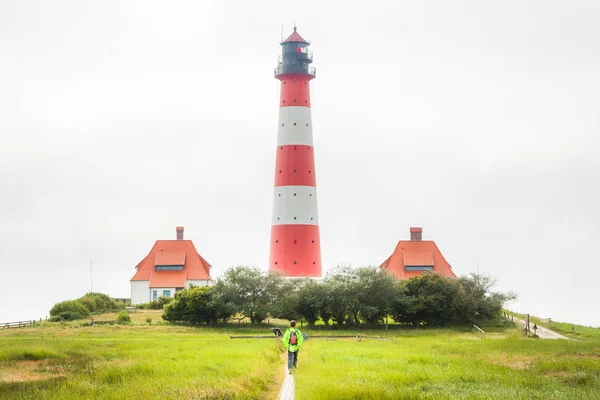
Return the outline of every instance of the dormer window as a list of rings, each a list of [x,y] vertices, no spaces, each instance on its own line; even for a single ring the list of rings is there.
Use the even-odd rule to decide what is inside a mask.
[[[184,265],[155,265],[155,271],[172,270],[183,270]]]
[[[433,266],[405,266],[405,271],[433,271]]]

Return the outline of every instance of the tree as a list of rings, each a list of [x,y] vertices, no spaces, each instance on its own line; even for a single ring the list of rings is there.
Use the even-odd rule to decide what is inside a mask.
[[[179,321],[197,324],[213,322],[217,320],[217,314],[212,303],[212,288],[208,286],[198,287],[193,286],[188,289],[185,289],[175,294],[175,299],[164,307],[163,318],[168,321]]]
[[[322,285],[311,279],[306,279],[298,282],[298,287],[295,292],[296,302],[295,302],[297,314],[312,327],[319,318],[319,307],[323,294]]]
[[[459,279],[460,287],[459,295],[456,300],[458,315],[457,319],[461,322],[474,323],[474,322],[491,320],[499,316],[504,304],[509,301],[516,299],[516,295],[510,292],[508,293],[494,292],[490,291],[496,282],[491,276],[476,274],[472,274],[467,277],[462,277]]]
[[[405,295],[414,299],[406,302],[409,306],[402,314],[395,315],[399,321],[408,322],[416,326],[422,323],[430,325],[439,326],[445,325],[455,320],[457,315],[455,299],[459,292],[459,283],[456,279],[433,273],[425,273],[423,275],[409,279],[404,286]]]
[[[391,311],[395,299],[396,291],[395,279],[384,269],[373,266],[360,267],[356,272],[358,279],[358,284],[354,287],[356,296],[359,302],[358,310],[361,319],[370,323],[375,323],[388,315]]]
[[[363,321],[371,323],[375,323],[387,315],[391,310],[396,291],[394,278],[385,271],[377,267],[369,266],[354,268],[347,265],[339,265],[333,269],[326,278],[326,291],[332,296],[326,300],[329,311],[336,324],[341,325],[345,320],[347,324],[358,325]]]
[[[240,266],[229,268],[226,272],[221,280],[222,293],[225,303],[231,303],[235,312],[249,318],[252,323],[259,323],[265,319],[270,311],[271,311],[284,295],[287,285],[282,276],[276,273],[271,273],[267,274],[256,268]]]
[[[346,317],[350,309],[350,303],[352,300],[351,289],[352,271],[350,267],[345,265],[338,265],[330,270],[327,275],[324,282],[325,291],[330,294],[328,299],[327,312],[331,315],[331,319],[339,326],[343,325],[346,321]]]

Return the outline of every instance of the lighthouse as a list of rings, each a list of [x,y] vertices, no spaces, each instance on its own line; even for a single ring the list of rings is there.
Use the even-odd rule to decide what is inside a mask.
[[[311,66],[314,57],[309,49],[310,43],[301,37],[295,26],[293,33],[281,43],[282,51],[275,69],[275,78],[280,81],[279,119],[278,123],[273,208],[271,230],[269,271],[278,271],[285,277],[322,277],[315,165],[312,129],[310,93],[310,81],[315,78],[316,69]]]

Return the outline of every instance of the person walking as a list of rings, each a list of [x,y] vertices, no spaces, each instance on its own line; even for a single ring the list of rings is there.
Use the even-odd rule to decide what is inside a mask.
[[[296,321],[291,319],[290,323],[290,327],[286,331],[283,340],[284,345],[288,351],[288,369],[291,374],[293,368],[295,368],[297,364],[299,348],[303,341],[303,337],[301,332],[296,327]]]

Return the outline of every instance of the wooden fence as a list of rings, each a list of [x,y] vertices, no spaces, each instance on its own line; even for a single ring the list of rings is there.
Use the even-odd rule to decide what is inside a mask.
[[[31,320],[27,321],[20,321],[12,322],[0,323],[0,329],[20,328],[24,327],[33,326],[35,325],[37,321]]]
[[[482,339],[486,339],[486,332],[484,331],[476,325],[473,325],[473,330],[476,334],[477,333],[481,334],[482,338]]]

